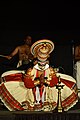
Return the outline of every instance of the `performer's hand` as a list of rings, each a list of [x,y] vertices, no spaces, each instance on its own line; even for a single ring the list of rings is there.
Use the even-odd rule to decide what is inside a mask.
[[[47,80],[45,80],[44,84],[45,86],[49,86],[50,82]]]
[[[4,57],[10,60],[12,57],[10,56],[6,56]]]
[[[34,81],[35,86],[36,86],[40,85],[40,81],[39,80],[35,81],[37,80]]]

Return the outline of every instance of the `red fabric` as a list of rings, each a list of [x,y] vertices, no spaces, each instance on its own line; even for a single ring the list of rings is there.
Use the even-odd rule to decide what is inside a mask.
[[[38,70],[36,70],[36,77],[38,77]]]
[[[22,74],[18,73],[16,74],[14,74],[8,75],[2,78],[7,82],[10,81],[22,81]]]
[[[31,81],[33,80],[29,77],[27,77],[23,79],[25,87],[28,88],[34,88],[35,87],[34,82],[35,81]]]
[[[51,81],[50,79],[50,87],[55,87],[53,86],[57,85],[58,81],[58,79],[55,75],[52,79]]]
[[[75,102],[78,98],[77,94],[76,94],[73,92],[70,96],[63,101],[62,102],[63,109],[65,107],[66,108],[72,104],[74,103],[74,100]]]
[[[75,83],[71,81],[67,80],[60,78],[62,79],[60,79],[62,83],[64,83],[67,87],[72,88]],[[53,86],[57,85],[58,82],[58,78],[56,76],[51,79],[53,80],[50,80],[50,87],[55,87]]]
[[[67,86],[70,88],[72,88],[75,83],[71,81],[63,79],[61,79],[61,83],[62,82]]]
[[[40,94],[40,98],[42,98],[43,90],[44,90],[44,86],[41,86],[39,89]]]
[[[0,87],[0,96],[2,99],[7,105],[7,107],[8,105],[10,109],[11,108],[13,110],[24,110],[24,108],[22,108],[21,104],[16,100],[15,99],[9,92],[6,88],[4,84],[3,83]]]

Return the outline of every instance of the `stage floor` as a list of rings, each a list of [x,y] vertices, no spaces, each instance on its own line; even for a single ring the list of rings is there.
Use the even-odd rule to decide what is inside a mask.
[[[39,112],[33,112],[19,111],[14,111],[16,112],[12,111],[13,112],[7,111],[0,111],[0,120],[80,120],[80,109],[76,110],[72,110],[67,112],[59,113],[54,112],[56,113],[52,112],[41,112],[43,111]]]
[[[52,111],[54,112],[48,112],[38,111],[32,112],[34,111],[10,111],[1,104],[0,107],[0,120],[80,120],[80,100],[74,107],[69,110],[70,111],[60,113],[56,112]]]

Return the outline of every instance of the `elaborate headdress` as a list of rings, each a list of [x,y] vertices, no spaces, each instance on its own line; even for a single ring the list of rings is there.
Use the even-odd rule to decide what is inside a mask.
[[[49,55],[54,49],[54,44],[51,40],[43,39],[41,40],[39,40],[34,43],[31,47],[31,51],[32,55],[35,55],[33,56],[37,57],[38,60],[42,62],[45,62],[49,56]]]

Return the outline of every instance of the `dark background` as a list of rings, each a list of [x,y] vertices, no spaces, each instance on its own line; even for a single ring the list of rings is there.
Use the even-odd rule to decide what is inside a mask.
[[[53,41],[55,45],[55,48],[51,55],[50,60],[51,65],[54,67],[60,67],[64,73],[71,75],[73,75],[73,63],[74,57],[72,49],[76,45],[80,43],[80,17],[79,19],[80,10],[79,3],[77,2],[67,3],[69,2],[63,3],[65,2],[57,2],[49,3],[51,2],[42,3],[32,3],[34,2],[29,3],[22,1],[4,1],[4,0],[0,2],[0,54],[6,55],[11,53],[14,48],[18,45],[22,44],[22,40],[23,40],[25,35],[31,35],[33,39],[33,43],[38,40],[44,38],[45,38],[49,39]]]

